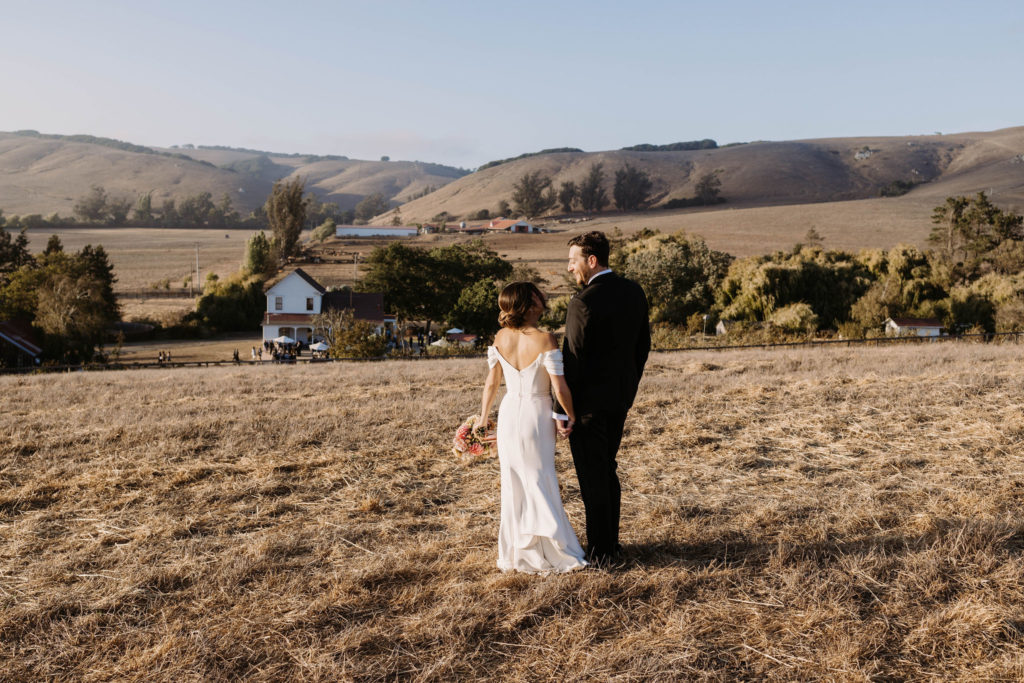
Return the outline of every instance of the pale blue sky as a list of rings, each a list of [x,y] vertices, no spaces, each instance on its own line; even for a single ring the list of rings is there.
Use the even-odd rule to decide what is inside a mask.
[[[212,144],[367,158],[418,159],[472,168],[490,160],[551,147],[571,146],[593,151],[638,144],[712,138],[720,142],[976,131],[1024,125],[1024,4],[1018,0],[814,2],[519,1],[498,3],[450,1],[313,2],[114,0],[0,0],[0,131],[30,128],[49,133],[88,133],[147,145]]]

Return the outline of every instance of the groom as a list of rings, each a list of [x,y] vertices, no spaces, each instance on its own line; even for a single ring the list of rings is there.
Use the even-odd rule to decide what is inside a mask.
[[[557,415],[560,433],[569,435],[571,450],[585,509],[589,560],[599,565],[617,560],[621,550],[618,540],[620,508],[620,490],[616,459],[627,413],[633,402],[650,348],[650,336],[647,299],[640,285],[614,274],[608,267],[610,248],[609,241],[603,233],[595,231],[576,236],[569,241],[568,270],[583,289],[569,302],[563,351],[566,381],[572,393],[577,421],[570,429],[565,415]]]

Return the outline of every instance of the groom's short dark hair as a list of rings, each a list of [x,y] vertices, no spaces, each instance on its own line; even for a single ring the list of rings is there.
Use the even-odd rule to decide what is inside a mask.
[[[568,241],[569,246],[579,246],[584,256],[594,255],[600,266],[608,266],[610,251],[610,244],[605,234],[599,231],[592,231],[575,236]]]

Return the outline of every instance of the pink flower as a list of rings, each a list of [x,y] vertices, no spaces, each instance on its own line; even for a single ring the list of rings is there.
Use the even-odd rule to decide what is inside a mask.
[[[469,451],[471,455],[476,456],[480,456],[484,454],[485,449],[482,443],[475,443],[470,446]]]

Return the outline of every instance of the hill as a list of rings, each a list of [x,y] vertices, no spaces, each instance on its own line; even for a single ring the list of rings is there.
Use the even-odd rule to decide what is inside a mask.
[[[1024,526],[1020,518],[1024,389],[1019,347],[949,343],[908,347],[652,354],[619,454],[626,562],[618,569],[551,576],[504,574],[495,569],[499,468],[495,460],[462,466],[449,453],[451,432],[478,407],[485,360],[126,371],[0,378],[9,409],[0,414],[4,486],[0,493],[0,680],[87,678],[101,680],[545,680],[554,678],[652,680],[1020,680],[1024,674]],[[570,519],[582,531],[583,514],[569,453],[561,441],[556,461]]]
[[[436,192],[401,206],[406,221],[425,221],[442,211],[464,218],[482,209],[496,211],[499,201],[511,199],[515,183],[526,173],[540,172],[552,178],[556,187],[566,181],[580,183],[593,163],[603,163],[610,198],[614,172],[628,163],[646,171],[654,182],[653,207],[664,206],[669,200],[694,196],[696,182],[706,173],[717,171],[722,182],[721,193],[729,202],[720,209],[846,201],[878,197],[881,190],[896,181],[915,184],[908,194],[930,202],[948,195],[989,191],[996,203],[1024,205],[1024,126],[992,132],[926,136],[841,138],[780,142],[756,142],[709,149],[681,151],[645,151],[565,152],[533,155],[507,161],[452,182]]]
[[[94,185],[101,185],[113,196],[135,197],[152,190],[155,206],[172,197],[179,199],[209,191],[217,200],[227,192],[236,208],[245,214],[263,203],[275,180],[297,176],[307,177],[307,189],[315,193],[321,201],[337,203],[342,209],[351,209],[367,194],[380,193],[398,203],[431,187],[440,187],[468,172],[459,169],[425,162],[353,160],[335,156],[293,155],[225,148],[151,148],[90,136],[55,136],[26,131],[0,134],[0,206],[6,214],[71,215],[74,202]]]

